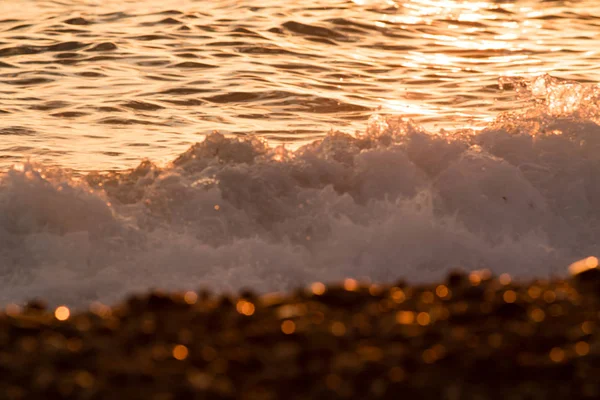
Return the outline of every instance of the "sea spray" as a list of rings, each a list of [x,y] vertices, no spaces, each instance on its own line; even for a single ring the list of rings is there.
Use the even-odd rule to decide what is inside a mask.
[[[599,253],[600,211],[596,205],[600,187],[600,131],[589,96],[577,96],[578,105],[558,108],[555,97],[538,99],[526,110],[501,115],[484,130],[430,133],[406,118],[374,115],[364,132],[354,135],[336,132],[294,151],[268,145],[259,139],[229,138],[215,132],[164,167],[145,160],[138,168],[123,172],[98,172],[76,178],[59,169],[26,163],[12,169],[0,179],[0,302],[21,302],[34,296],[79,307],[95,300],[113,302],[127,293],[157,287],[168,289],[193,289],[203,286],[219,291],[230,291],[245,287],[263,292],[283,290],[314,281],[331,281],[351,277],[386,283],[401,277],[418,282],[442,278],[450,268],[488,268],[497,273],[507,272],[518,277],[541,277],[564,272],[573,261]],[[565,101],[571,102],[569,91],[593,93],[574,84],[546,79],[545,85],[561,86]]]

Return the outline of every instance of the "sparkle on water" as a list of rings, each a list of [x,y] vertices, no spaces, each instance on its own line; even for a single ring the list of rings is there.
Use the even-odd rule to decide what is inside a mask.
[[[499,112],[516,109],[517,99],[512,91],[501,92],[496,80],[503,76],[527,77],[544,73],[585,82],[599,81],[597,43],[599,3],[591,0],[576,2],[545,1],[369,0],[250,1],[134,0],[5,0],[0,3],[0,137],[0,166],[5,168],[28,157],[39,162],[82,170],[101,170],[136,166],[144,156],[158,162],[168,161],[215,129],[227,134],[264,136],[273,143],[305,143],[331,130],[362,131],[374,110],[411,117],[428,128],[479,128],[493,119]]]

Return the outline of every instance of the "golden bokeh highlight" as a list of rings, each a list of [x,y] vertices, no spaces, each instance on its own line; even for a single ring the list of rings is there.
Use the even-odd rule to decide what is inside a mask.
[[[355,280],[350,278],[346,278],[348,279],[345,279],[343,285],[345,290],[350,291],[354,291],[358,289],[358,282]]]
[[[188,357],[189,351],[187,347],[183,345],[180,344],[173,347],[172,354],[175,359],[180,360],[180,361],[185,359]]]
[[[405,301],[406,300],[406,296],[403,290],[399,288],[395,287],[391,289],[390,290],[390,296],[392,297],[393,301],[397,303],[401,303]]]
[[[95,383],[95,379],[93,375],[89,372],[87,371],[80,371],[76,373],[75,378],[75,383],[82,388],[91,388]]]
[[[527,293],[530,298],[536,300],[534,299],[538,299],[541,295],[542,291],[538,286],[532,286],[528,289]]]
[[[398,311],[396,314],[396,319],[397,323],[405,325],[407,324],[411,324],[414,322],[415,318],[415,313],[410,311]]]
[[[510,275],[506,273],[502,274],[501,274],[498,279],[499,281],[502,285],[508,285],[511,283],[512,279]]]
[[[539,308],[535,307],[537,308],[532,309],[530,313],[530,318],[535,322],[542,322],[545,318],[545,312]]]
[[[369,286],[368,291],[369,289],[369,294],[373,296],[377,296],[381,294],[383,291],[384,290],[382,286],[381,285],[373,284]]]
[[[324,294],[326,290],[326,286],[322,283],[320,282],[316,282],[311,285],[311,290],[313,294],[318,295],[322,295]]]
[[[60,321],[66,321],[70,316],[70,311],[68,307],[64,306],[60,306],[55,309],[55,310],[54,314],[56,319]]]
[[[196,303],[198,298],[198,296],[195,292],[191,291],[189,291],[184,294],[184,300],[187,304],[192,305]]]
[[[515,291],[511,290],[508,290],[504,292],[503,296],[503,300],[507,303],[514,303],[517,299],[517,294]]]
[[[447,286],[443,285],[440,285],[436,287],[436,295],[442,299],[448,297],[450,293],[450,291]]]
[[[384,351],[379,347],[375,346],[371,346],[365,345],[367,346],[358,346],[357,352],[360,358],[365,361],[375,362],[379,362],[384,356]]]
[[[430,304],[434,302],[435,298],[433,293],[429,291],[426,291],[422,293],[421,297],[421,301],[426,304]]]
[[[587,322],[583,322],[581,326],[581,329],[583,333],[588,335],[592,333],[593,331],[593,323],[590,321],[585,321]]]
[[[552,348],[549,354],[550,359],[554,362],[557,363],[564,361],[565,357],[565,351],[562,349],[558,347],[553,347],[555,348]]]
[[[422,357],[425,363],[431,364],[444,357],[446,353],[446,349],[443,345],[439,344],[437,344],[426,350],[422,353]]]
[[[200,390],[205,390],[210,387],[211,382],[212,383],[213,379],[211,375],[195,368],[191,368],[187,373],[187,380],[195,389]]]
[[[431,349],[426,349],[422,354],[423,361],[428,364],[434,363],[436,361],[436,357],[435,352]]]
[[[429,314],[425,312],[422,312],[417,315],[417,323],[422,326],[426,326],[427,325],[431,322],[431,318]]]
[[[248,301],[244,300],[239,300],[236,305],[236,310],[241,314],[246,316],[250,316],[254,314],[255,310],[255,305],[252,303]]]
[[[584,259],[575,262],[570,265],[568,269],[571,275],[577,275],[582,273],[590,269],[598,268],[599,262],[598,257],[591,256]]]
[[[337,321],[331,324],[331,331],[334,336],[338,336],[339,337],[345,335],[346,331],[346,327],[344,323]]]
[[[580,356],[584,356],[590,353],[590,344],[584,341],[580,341],[575,344],[575,352]]]
[[[281,331],[285,334],[287,335],[292,334],[294,333],[296,329],[296,325],[293,321],[289,320],[286,320],[282,322],[281,327]]]
[[[551,290],[548,290],[544,292],[543,297],[544,301],[546,301],[546,303],[553,303],[556,299],[556,294],[555,292]]]
[[[469,280],[472,286],[477,286],[481,283],[482,279],[479,273],[480,272],[474,271],[469,274]]]

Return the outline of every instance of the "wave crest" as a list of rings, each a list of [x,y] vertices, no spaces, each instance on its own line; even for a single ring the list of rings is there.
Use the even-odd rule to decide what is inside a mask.
[[[168,289],[189,289],[207,285],[216,290],[236,290],[245,286],[261,291],[282,290],[316,280],[337,280],[349,276],[383,282],[403,277],[416,281],[438,279],[455,266],[470,269],[486,267],[520,276],[545,276],[563,271],[572,261],[599,252],[600,212],[595,204],[600,192],[600,127],[597,123],[597,89],[540,77],[522,85],[533,106],[523,111],[503,115],[480,132],[431,133],[401,117],[373,116],[363,134],[352,135],[334,132],[293,152],[281,146],[272,148],[259,139],[237,139],[214,133],[162,168],[146,160],[131,171],[90,174],[78,179],[59,169],[46,168],[27,163],[0,177],[0,269],[3,279],[0,301],[22,301],[35,295],[78,306],[92,300],[111,302],[129,292],[159,286]]]

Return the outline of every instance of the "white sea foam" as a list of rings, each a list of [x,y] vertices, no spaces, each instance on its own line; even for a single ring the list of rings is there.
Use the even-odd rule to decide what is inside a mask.
[[[520,83],[537,103],[521,112],[503,115],[481,132],[429,133],[401,118],[372,117],[363,135],[332,134],[294,152],[270,147],[258,140],[240,140],[212,134],[163,168],[146,161],[133,171],[122,173],[96,173],[77,180],[64,171],[27,163],[14,168],[0,178],[0,303],[19,302],[39,296],[52,302],[82,305],[94,300],[112,303],[130,292],[149,288],[186,289],[205,287],[222,292],[246,288],[262,291],[284,290],[313,281],[333,281],[349,276],[386,283],[402,277],[414,282],[440,279],[451,268],[475,269],[484,267],[522,277],[563,274],[573,261],[599,253],[600,210],[597,206],[600,190],[600,126],[596,124],[598,89],[544,77]]]

